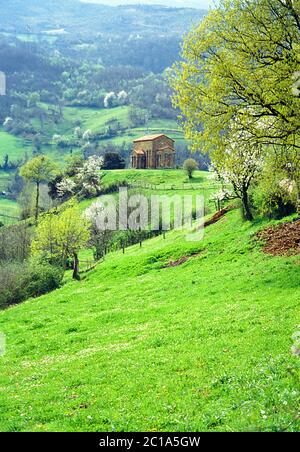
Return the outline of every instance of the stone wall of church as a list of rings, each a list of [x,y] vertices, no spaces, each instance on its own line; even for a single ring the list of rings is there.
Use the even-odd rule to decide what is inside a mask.
[[[134,150],[143,150],[146,155],[146,168],[153,169],[157,168],[157,162],[156,157],[157,151],[163,148],[168,146],[172,148],[174,147],[174,142],[169,138],[165,136],[152,141],[146,141],[134,143]],[[166,167],[174,167],[173,158],[169,158],[166,165],[164,156],[163,154],[158,167],[162,168]]]
[[[146,141],[142,142],[134,143],[134,150],[142,150],[145,152],[146,156],[147,167],[150,168],[155,168],[155,158],[153,154],[153,142],[151,141]]]

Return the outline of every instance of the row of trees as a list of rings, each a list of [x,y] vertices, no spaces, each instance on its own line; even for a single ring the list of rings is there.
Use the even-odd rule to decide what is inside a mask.
[[[237,1],[221,0],[218,7],[209,13],[202,23],[187,36],[183,49],[183,61],[175,66],[171,76],[171,83],[175,92],[174,105],[180,108],[187,138],[191,139],[195,149],[203,149],[209,153],[218,177],[226,183],[231,183],[236,194],[242,201],[246,218],[252,220],[252,215],[249,194],[260,185],[262,203],[270,210],[275,209],[288,198],[288,202],[296,202],[300,216],[300,101],[299,94],[300,0],[251,0]]]
[[[59,198],[61,203],[73,196],[83,199],[100,195],[101,179],[100,169],[102,168],[104,160],[102,157],[92,156],[85,160],[78,156],[72,157],[69,162],[65,171],[60,171],[55,163],[49,157],[40,155],[24,164],[20,170],[20,176],[30,183],[35,184],[35,205],[34,210],[35,222],[37,225],[40,211],[40,198],[41,186],[49,182],[49,193],[53,200]]]

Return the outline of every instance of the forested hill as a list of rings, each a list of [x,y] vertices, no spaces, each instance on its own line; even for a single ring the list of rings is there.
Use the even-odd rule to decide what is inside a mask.
[[[70,33],[84,36],[102,33],[120,34],[125,33],[156,33],[172,35],[185,33],[190,28],[192,23],[198,22],[204,15],[206,11],[187,8],[171,8],[160,6],[152,6],[132,5],[113,7],[99,4],[85,3],[78,0],[9,0],[0,0],[1,19],[0,30],[5,32],[40,33],[59,30],[63,33]]]

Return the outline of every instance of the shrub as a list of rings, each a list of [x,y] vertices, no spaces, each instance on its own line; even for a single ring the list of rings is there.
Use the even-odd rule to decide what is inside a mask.
[[[31,297],[37,297],[53,290],[61,286],[63,275],[63,269],[45,263],[29,262],[22,263],[16,262],[10,262],[0,266],[0,309],[10,305],[19,303]]]
[[[279,219],[296,212],[297,197],[292,183],[279,174],[274,173],[267,178],[263,175],[253,193],[254,206],[258,211],[261,214],[269,218]]]
[[[28,277],[23,279],[25,284],[28,297],[37,297],[56,289],[61,286],[63,276],[63,272],[62,268],[44,263],[31,263],[29,268]]]
[[[31,229],[29,223],[22,222],[9,226],[0,228],[0,262],[9,261],[15,261],[22,262],[29,256],[33,230]]]
[[[184,161],[183,168],[184,170],[187,174],[189,179],[192,179],[193,175],[193,174],[198,168],[198,164],[194,159],[190,158]]]

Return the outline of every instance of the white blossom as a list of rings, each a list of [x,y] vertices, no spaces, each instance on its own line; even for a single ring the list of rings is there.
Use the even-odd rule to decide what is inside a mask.
[[[92,131],[89,129],[85,131],[82,135],[82,139],[85,141],[89,141],[92,135]]]
[[[128,96],[127,92],[124,90],[123,90],[119,92],[117,96],[118,100],[119,103],[122,104],[122,105],[126,103]]]
[[[88,160],[84,162],[81,168],[79,168],[77,176],[77,182],[81,189],[81,195],[88,196],[95,196],[100,189],[101,185],[101,176],[100,171],[102,167],[104,162],[103,157],[91,156]]]
[[[53,142],[57,143],[58,142],[62,139],[62,136],[58,134],[54,134],[52,138]]]
[[[63,197],[66,195],[72,195],[76,186],[76,184],[72,179],[66,178],[67,179],[63,179],[61,182],[57,183],[56,187],[59,197]]]
[[[104,107],[107,108],[111,108],[114,104],[115,101],[117,97],[115,93],[113,92],[108,92],[104,99]]]
[[[12,124],[13,120],[14,119],[10,117],[6,117],[3,123],[3,126],[6,127]]]
[[[81,138],[82,136],[82,132],[80,127],[76,127],[74,130],[74,136],[77,138]]]
[[[296,186],[295,182],[289,179],[284,179],[279,182],[279,187],[286,191],[287,193],[292,194]]]
[[[220,201],[220,202],[234,198],[234,196],[233,192],[225,188],[222,188],[217,192],[211,195],[210,200],[213,201]]]

